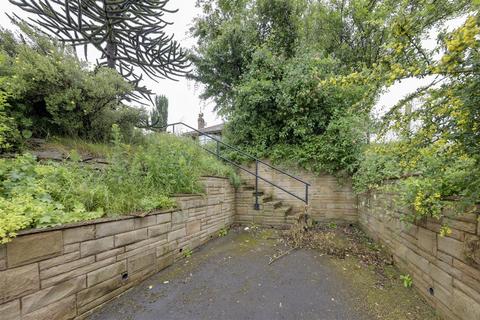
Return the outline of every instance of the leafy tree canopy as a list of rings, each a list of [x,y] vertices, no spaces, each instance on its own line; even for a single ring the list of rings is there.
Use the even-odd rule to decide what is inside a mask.
[[[20,144],[23,139],[31,136],[40,137],[55,135],[77,137],[100,141],[109,140],[112,123],[118,123],[126,137],[132,137],[135,125],[143,112],[142,109],[133,109],[120,103],[124,97],[132,92],[132,86],[113,70],[102,67],[92,70],[76,58],[71,48],[52,41],[45,37],[39,36],[30,29],[24,28],[24,37],[18,37],[6,30],[0,31],[0,115],[1,123],[4,129],[2,149],[8,149]]]
[[[204,14],[196,19],[192,33],[198,40],[193,59],[196,68],[192,77],[204,85],[203,99],[213,99],[219,112],[228,119],[227,137],[235,143],[261,156],[290,161],[318,172],[346,173],[353,174],[357,191],[363,191],[382,185],[383,180],[394,177],[405,177],[396,185],[404,204],[414,209],[413,218],[425,215],[442,216],[444,207],[456,198],[470,204],[478,200],[480,181],[480,142],[478,96],[480,30],[479,25],[478,3],[464,0],[414,1],[326,0],[198,0]],[[406,97],[379,117],[373,117],[372,109],[380,94],[390,86],[410,77],[425,79],[426,85]],[[447,28],[453,19],[465,22],[457,28]],[[433,34],[437,34],[436,44],[424,42]]]
[[[442,33],[439,40],[441,52],[440,58],[417,61],[411,64],[402,63],[403,56],[398,52],[390,57],[394,62],[387,81],[393,82],[417,73],[434,77],[432,81],[404,99],[387,112],[383,119],[379,136],[381,144],[372,145],[366,152],[361,167],[355,178],[357,186],[361,191],[374,187],[378,187],[385,178],[408,176],[399,183],[403,202],[415,208],[413,218],[424,216],[442,217],[444,208],[449,206],[460,207],[460,212],[479,201],[480,186],[480,115],[478,91],[480,87],[479,51],[480,45],[480,17],[477,11],[472,11],[467,17],[462,25],[452,31]],[[393,46],[402,46],[404,50],[417,50],[410,44],[398,42]],[[377,77],[381,70],[375,69],[366,79],[373,76]],[[394,168],[391,163],[397,164]]]
[[[192,33],[199,40],[192,59],[196,67],[192,77],[204,85],[203,99],[214,99],[217,111],[228,119],[227,135],[236,143],[250,149],[254,153],[282,158],[290,158],[294,162],[321,171],[353,173],[358,164],[359,148],[351,148],[366,142],[370,130],[369,112],[386,81],[384,75],[366,78],[392,50],[391,45],[397,38],[398,30],[406,15],[415,20],[413,36],[407,38],[416,48],[425,33],[442,22],[444,18],[456,15],[462,12],[465,1],[440,1],[434,14],[425,8],[426,1],[368,1],[246,0],[240,1],[200,0],[196,3],[205,13],[196,19]],[[401,61],[418,61],[424,52],[411,51],[402,53]],[[319,157],[321,143],[330,154]],[[299,152],[283,152],[287,145]],[[341,120],[344,116],[349,117],[349,121]]]

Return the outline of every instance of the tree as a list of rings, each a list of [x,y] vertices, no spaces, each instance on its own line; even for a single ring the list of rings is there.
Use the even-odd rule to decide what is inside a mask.
[[[243,75],[248,72],[248,68],[256,49],[262,46],[266,47],[277,55],[289,58],[295,54],[295,46],[299,32],[298,27],[304,0],[237,0],[233,1],[211,0],[198,0],[196,5],[202,8],[204,14],[196,19],[191,30],[192,35],[197,38],[197,45],[191,57],[195,70],[188,76],[204,85],[204,91],[201,98],[214,100],[216,104],[215,110],[223,115],[227,115],[233,106],[234,88],[240,82]]]
[[[166,127],[168,123],[168,107],[169,103],[168,98],[164,95],[157,95],[155,98],[155,108],[150,114],[152,126],[160,128],[159,130],[164,131],[166,131]]]
[[[363,145],[372,129],[374,120],[370,115],[373,107],[383,88],[404,77],[430,75],[436,53],[443,51],[442,46],[429,51],[422,46],[424,38],[432,31],[439,30],[445,22],[469,11],[471,0],[401,0],[230,0],[198,0],[204,14],[198,17],[192,30],[197,39],[193,62],[196,68],[192,77],[204,85],[203,97],[213,99],[219,112],[228,120],[225,136],[231,142],[254,153],[283,161],[287,160],[316,171],[343,172],[353,173],[357,170]]]
[[[4,135],[8,143],[15,146],[21,143],[23,139],[31,136],[44,137],[53,135],[77,137],[98,141],[108,141],[113,122],[119,124],[125,137],[132,136],[134,127],[143,115],[143,108],[128,107],[121,102],[134,88],[114,70],[104,67],[100,67],[93,70],[77,59],[72,49],[46,37],[38,35],[25,27],[21,38],[6,30],[0,30],[0,135]]]
[[[106,66],[116,69],[121,75],[130,80],[144,97],[150,95],[151,91],[139,85],[143,75],[137,73],[139,69],[151,79],[156,80],[165,78],[172,79],[186,74],[189,64],[186,53],[174,39],[172,35],[166,34],[165,27],[171,23],[164,20],[164,13],[173,13],[177,11],[167,9],[168,0],[103,0],[99,1],[91,0],[68,1],[60,0],[9,0],[14,4],[28,13],[34,14],[28,20],[29,24],[55,37],[61,41],[74,47],[83,46],[87,57],[87,45],[92,45],[101,52],[100,66]],[[135,98],[140,98],[137,94]]]

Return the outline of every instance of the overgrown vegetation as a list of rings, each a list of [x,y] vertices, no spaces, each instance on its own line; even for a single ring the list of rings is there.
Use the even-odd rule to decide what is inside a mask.
[[[200,175],[235,176],[234,171],[207,154],[196,145],[193,141],[164,134],[153,134],[146,137],[142,145],[129,145],[122,143],[119,127],[114,127],[114,146],[103,148],[109,152],[109,165],[100,170],[72,161],[61,163],[48,162],[39,164],[33,156],[27,154],[19,156],[14,159],[0,159],[0,244],[9,241],[19,230],[31,227],[44,227],[108,216],[113,216],[132,213],[138,211],[147,212],[152,210],[174,207],[176,202],[170,196],[177,193],[195,193],[202,192],[202,187],[199,181]]]
[[[322,81],[335,75],[346,74],[356,67],[362,67],[355,61],[347,61],[341,58],[349,49],[334,45],[334,37],[345,31],[337,26],[338,18],[333,16],[335,8],[322,7],[316,2],[275,0],[224,1],[198,1],[205,14],[197,19],[192,33],[199,39],[193,60],[197,69],[192,77],[206,86],[203,97],[215,99],[218,112],[228,118],[226,137],[229,141],[258,156],[297,164],[316,172],[353,173],[356,168],[362,144],[366,143],[366,135],[363,129],[368,120],[368,114],[355,112],[352,108],[367,92],[368,85],[341,86]],[[320,34],[316,28],[318,23],[323,24],[325,28],[332,31],[332,40],[312,38]],[[316,8],[329,11],[319,18]]]
[[[0,132],[2,136],[0,140],[0,151],[11,151],[21,146],[26,138],[34,137],[65,136],[105,142],[109,140],[112,124],[118,124],[126,141],[133,142],[140,134],[134,128],[145,112],[143,109],[133,108],[122,103],[122,99],[132,92],[132,86],[113,70],[101,67],[91,70],[87,64],[79,61],[75,55],[73,49],[36,34],[23,25],[23,37],[17,36],[6,30],[0,30]]]
[[[391,79],[401,79],[417,74],[435,76],[434,80],[397,104],[385,115],[378,139],[381,143],[371,145],[364,154],[360,168],[354,177],[355,185],[358,191],[362,192],[374,187],[386,188],[399,194],[400,202],[413,210],[401,216],[410,221],[429,216],[440,219],[444,214],[446,208],[453,208],[457,212],[468,212],[475,209],[475,205],[480,199],[480,114],[478,92],[480,85],[479,78],[480,18],[477,10],[469,14],[462,25],[450,32],[441,33],[439,50],[444,50],[440,59],[431,58],[434,52],[425,50],[426,61],[417,61],[408,65],[397,63],[390,75]],[[392,46],[413,51],[412,45],[399,38]],[[381,187],[384,179],[400,178],[397,183]],[[380,67],[366,77],[377,76],[384,71]],[[392,58],[398,60],[402,56],[397,53]],[[442,234],[448,234],[448,228],[444,226]]]
[[[363,192],[385,186],[386,180],[397,179],[397,183],[387,183],[388,191],[398,193],[402,207],[402,218],[411,221],[428,216],[442,218],[446,206],[454,206],[457,212],[472,210],[480,195],[480,115],[478,105],[479,74],[480,20],[477,1],[385,1],[352,0],[348,1],[261,0],[224,1],[220,0],[198,0],[203,12],[191,30],[198,40],[193,60],[196,68],[193,78],[205,85],[203,97],[215,100],[218,111],[228,119],[226,137],[233,143],[259,156],[298,165],[314,172],[353,176],[356,191]],[[423,79],[423,85],[390,108],[374,109],[379,96],[390,86],[408,78]],[[437,38],[436,44],[426,43],[433,33]]]
[[[33,227],[44,227],[108,216],[150,211],[176,206],[172,196],[177,193],[202,193],[202,186],[199,182],[201,175],[229,176],[234,184],[239,181],[234,171],[207,154],[192,140],[152,132],[150,125],[166,125],[168,113],[168,99],[164,96],[157,96],[155,110],[148,114],[145,109],[126,105],[137,96],[135,89],[150,95],[148,90],[139,87],[140,77],[129,78],[125,62],[116,62],[122,55],[102,57],[109,61],[108,66],[101,65],[94,67],[78,58],[75,49],[44,35],[21,22],[16,22],[21,30],[15,34],[7,30],[0,30],[0,153],[8,153],[8,158],[0,158],[0,243],[8,242],[20,230]],[[152,53],[158,61],[163,61],[162,66],[145,66],[144,71],[160,70],[163,76],[183,75],[187,63],[183,51],[176,42],[161,35],[160,40],[145,39],[143,44],[153,41],[154,47],[171,49],[165,57],[161,52]],[[27,151],[43,140],[39,152],[69,155],[61,162],[40,162]],[[102,165],[92,166],[81,160],[85,154],[104,159]],[[163,14],[166,2],[139,10],[155,11],[157,17]],[[129,53],[129,64],[133,61],[139,61]],[[150,28],[142,33],[152,35]],[[119,74],[114,67],[121,68]],[[160,31],[164,26],[156,26]]]

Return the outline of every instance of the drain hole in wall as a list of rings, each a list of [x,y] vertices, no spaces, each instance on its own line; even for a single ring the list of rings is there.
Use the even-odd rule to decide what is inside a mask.
[[[180,247],[179,252],[182,252],[183,250],[183,248],[181,248]]]
[[[353,227],[353,224],[351,223],[348,225],[351,227]]]
[[[128,272],[124,272],[126,273],[122,273],[122,280],[127,280],[128,278]]]
[[[432,295],[433,297],[434,293],[434,289],[430,287],[429,290],[430,295]]]

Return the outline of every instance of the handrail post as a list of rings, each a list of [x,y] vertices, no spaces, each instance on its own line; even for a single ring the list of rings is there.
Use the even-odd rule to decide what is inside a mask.
[[[220,148],[218,140],[216,143],[216,153],[218,160],[220,157]]]
[[[258,198],[258,160],[256,160],[255,163],[255,203],[254,208],[255,210],[259,210],[260,208]]]
[[[305,184],[305,201],[308,206],[308,191],[309,187],[308,189],[308,184]]]
[[[175,124],[173,124],[172,127],[173,134],[175,134]]]

